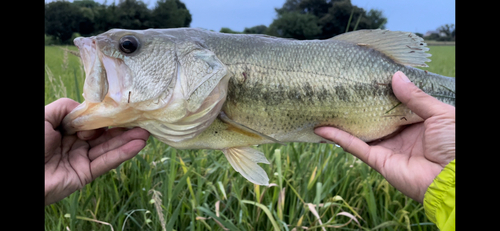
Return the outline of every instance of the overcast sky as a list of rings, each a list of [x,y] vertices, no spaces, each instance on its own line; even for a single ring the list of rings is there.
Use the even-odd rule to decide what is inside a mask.
[[[286,0],[180,0],[185,3],[192,16],[191,27],[198,27],[218,31],[224,26],[236,31],[243,31],[245,27],[250,27],[258,25],[264,25],[269,26],[272,22],[276,15],[274,8],[280,8]],[[418,32],[424,34],[428,31],[437,29],[440,26],[446,24],[455,24],[455,0],[351,0],[352,4],[367,10],[374,9],[381,10],[388,19],[386,29],[398,31]],[[150,8],[154,7],[156,0],[144,0]],[[104,3],[104,0],[96,0],[96,2]],[[108,0],[107,4],[113,3],[113,0]]]

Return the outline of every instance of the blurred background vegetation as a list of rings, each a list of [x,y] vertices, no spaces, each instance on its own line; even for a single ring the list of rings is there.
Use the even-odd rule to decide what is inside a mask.
[[[89,0],[75,0],[74,2],[60,1],[45,3],[45,45],[54,45],[72,44],[73,39],[79,36],[90,36],[99,34],[113,28],[132,29],[166,28],[189,27],[192,20],[192,16],[184,3],[179,0],[158,0],[151,10],[144,2],[135,0],[121,0],[117,3],[103,4]],[[275,8],[277,15],[273,22],[269,25],[258,25],[239,31],[235,31],[223,26],[219,32],[229,33],[266,34],[273,36],[300,39],[326,39],[345,32],[360,29],[385,29],[387,20],[382,11],[372,9],[368,11],[352,4],[350,0],[287,0],[281,8]],[[437,28],[435,32],[424,35],[419,33],[416,34],[427,40],[446,41],[455,41],[455,29],[453,24],[447,24]]]
[[[405,196],[394,188],[377,172],[339,147],[329,144],[291,143],[286,146],[269,144],[259,146],[271,164],[261,166],[269,176],[271,185],[264,187],[252,184],[232,169],[222,153],[217,150],[176,150],[150,136],[148,144],[138,155],[62,200],[45,207],[45,230],[253,230],[330,230],[334,228],[345,230],[438,230],[436,226],[428,220],[421,204]],[[193,16],[181,0],[161,0],[150,10],[143,1],[124,0],[109,4],[102,4],[89,0],[73,1],[75,2],[58,1],[45,4],[45,44],[63,46],[45,46],[45,105],[65,96],[82,103],[81,91],[85,78],[85,72],[79,58],[70,54],[79,51],[72,43],[74,37],[96,35],[113,28],[139,29],[189,27]],[[239,32],[223,26],[218,32],[263,34],[300,39],[325,39],[351,30],[384,28],[388,20],[381,11],[364,9],[351,4],[350,0],[283,0],[283,6],[276,9],[276,17],[270,25],[257,25]],[[426,70],[447,76],[455,76],[455,46],[433,46],[430,51],[433,61]],[[445,41],[454,41],[454,25],[447,24],[436,29],[435,33],[421,34],[426,40]]]

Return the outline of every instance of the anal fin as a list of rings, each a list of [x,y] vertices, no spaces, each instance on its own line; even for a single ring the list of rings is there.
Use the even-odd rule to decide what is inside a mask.
[[[261,163],[270,164],[263,153],[250,147],[236,147],[232,148],[223,149],[222,151],[233,168],[249,181],[255,184],[262,185],[269,185],[269,179],[266,172],[256,163]]]

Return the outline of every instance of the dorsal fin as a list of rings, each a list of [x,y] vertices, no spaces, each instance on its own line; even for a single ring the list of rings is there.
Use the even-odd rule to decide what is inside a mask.
[[[397,63],[405,65],[427,67],[426,62],[431,62],[427,57],[431,57],[431,54],[425,52],[429,50],[429,48],[425,46],[427,45],[422,38],[410,32],[392,31],[378,29],[374,30],[361,30],[340,34],[330,39],[335,40],[340,40],[354,43],[360,46],[365,46],[376,50],[386,55]]]

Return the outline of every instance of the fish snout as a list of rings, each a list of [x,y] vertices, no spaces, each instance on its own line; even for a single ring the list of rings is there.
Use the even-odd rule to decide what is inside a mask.
[[[92,37],[78,37],[73,40],[73,42],[78,49],[80,49],[84,47],[85,46],[94,46],[95,48],[95,36],[90,36]]]
[[[104,36],[94,36],[90,37],[79,37],[74,39],[74,44],[78,47],[86,76],[83,89],[84,102],[75,108],[63,119],[61,126],[63,134],[73,134],[79,131],[83,131],[112,126],[120,126],[125,127],[131,125],[139,116],[140,112],[134,108],[130,102],[130,94],[129,85],[124,82],[124,76],[130,76],[127,68],[122,61],[105,55],[101,52],[100,47],[109,39]],[[128,90],[128,95],[122,98],[122,91]]]

